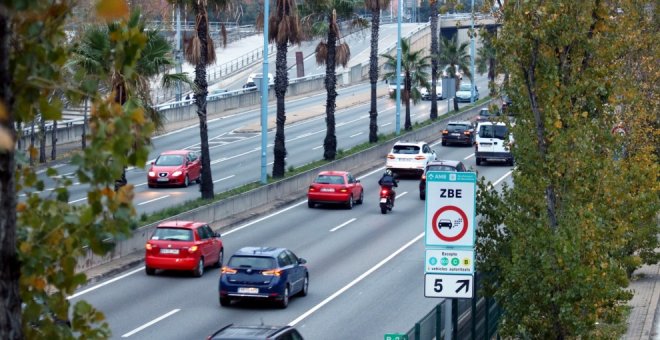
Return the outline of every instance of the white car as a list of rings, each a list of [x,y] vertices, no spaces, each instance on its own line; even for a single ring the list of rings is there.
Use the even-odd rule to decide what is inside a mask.
[[[477,165],[481,165],[489,161],[503,161],[509,165],[514,166],[514,158],[510,148],[514,145],[514,140],[513,136],[509,131],[505,123],[499,122],[492,122],[488,121],[479,123],[476,130],[477,132],[475,143],[475,157]]]
[[[461,80],[463,79],[463,75],[460,71],[456,65],[455,68],[455,78]],[[450,67],[450,65],[446,65],[442,72],[442,77],[445,78],[449,77],[449,73],[448,71]]]
[[[396,173],[412,173],[418,175],[422,175],[427,164],[430,161],[436,160],[436,153],[426,142],[417,142],[399,141],[396,142],[387,156],[386,163],[386,168],[391,170]]]
[[[420,90],[421,96],[423,100],[431,100],[431,95],[430,86],[431,82],[429,80],[429,88],[423,87]],[[436,82],[436,97],[438,100],[442,99],[442,85],[440,80],[439,78]]]
[[[472,94],[471,92],[472,84],[470,83],[462,83],[459,88],[455,95],[456,95],[456,101],[459,102],[471,102],[470,98],[471,98]],[[479,94],[478,89],[475,85],[474,89],[475,93],[473,102],[476,102],[479,98]]]
[[[262,77],[262,73],[251,73],[246,81],[246,85],[251,84],[249,85],[254,85],[255,83],[254,78],[256,77],[260,78]],[[274,86],[274,77],[272,73],[268,73],[268,77],[269,87],[270,87]]]

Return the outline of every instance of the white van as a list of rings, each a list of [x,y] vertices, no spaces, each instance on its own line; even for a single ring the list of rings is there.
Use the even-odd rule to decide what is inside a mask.
[[[494,160],[499,161],[503,161],[512,166],[514,161],[510,148],[514,141],[513,135],[509,133],[508,128],[505,123],[499,122],[481,122],[477,125],[475,145],[475,156],[477,165]]]

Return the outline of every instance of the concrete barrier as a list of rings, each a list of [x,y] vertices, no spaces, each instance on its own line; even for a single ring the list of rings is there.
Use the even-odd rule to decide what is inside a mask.
[[[332,162],[289,178],[284,179],[223,200],[206,205],[172,217],[167,220],[197,220],[209,222],[216,230],[231,226],[290,202],[304,198],[308,187],[319,171],[335,169],[344,169],[358,174],[383,165],[386,156],[396,141],[401,140],[421,140],[430,141],[439,138],[442,125],[451,120],[463,120],[476,115],[479,109],[486,107],[491,103],[487,102],[465,112],[438,121],[425,127],[403,134],[398,137],[360,152]],[[138,228],[128,238],[114,240],[115,246],[111,252],[103,256],[98,256],[89,251],[79,259],[76,267],[79,272],[143,250],[145,244],[159,222],[152,224]],[[437,156],[442,159],[442,154]]]

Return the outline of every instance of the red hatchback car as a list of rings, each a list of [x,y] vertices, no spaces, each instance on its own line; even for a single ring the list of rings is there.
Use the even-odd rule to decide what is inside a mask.
[[[196,152],[188,150],[174,150],[161,153],[155,161],[151,163],[148,173],[148,186],[152,188],[157,186],[176,185],[187,187],[192,181],[201,182],[201,158]]]
[[[157,269],[192,271],[197,278],[203,276],[205,266],[211,265],[221,267],[224,254],[223,243],[219,233],[213,231],[207,223],[187,221],[169,221],[160,223],[145,246],[145,270],[147,275],[154,275]]]
[[[342,171],[322,171],[308,188],[308,207],[313,208],[317,203],[324,204],[344,204],[348,209],[352,209],[354,203],[363,204],[363,188],[359,180],[355,179],[350,172]]]

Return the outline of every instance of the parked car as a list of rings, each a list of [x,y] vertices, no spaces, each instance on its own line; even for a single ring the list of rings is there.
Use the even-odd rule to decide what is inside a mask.
[[[472,101],[475,102],[479,99],[479,94],[478,89],[475,84],[474,88],[475,94],[474,92],[474,97],[473,97],[472,96],[471,90],[473,85],[470,83],[462,83],[459,87],[458,91],[456,91],[456,99],[454,99],[458,102],[471,102],[471,99],[472,98],[474,99]]]
[[[227,263],[222,269],[219,281],[219,301],[222,306],[229,306],[234,299],[246,299],[269,300],[275,301],[282,308],[286,308],[289,303],[289,298],[295,295],[306,296],[308,292],[309,276],[305,259],[297,257],[292,251],[284,248],[264,247],[243,247],[233,254]]]
[[[429,88],[423,87],[420,90],[421,96],[423,100],[431,100],[431,90],[430,92],[431,85],[431,81],[429,81]],[[442,85],[440,80],[439,78],[436,82],[436,99],[441,101],[442,97]]]
[[[443,171],[462,172],[466,172],[467,170],[463,163],[461,161],[451,160],[438,160],[429,162],[425,168],[424,173],[420,178],[419,187],[419,194],[420,200],[425,200],[426,196],[426,175],[428,171]]]
[[[342,171],[322,171],[309,186],[308,191],[308,208],[314,208],[316,204],[343,204],[349,209],[353,208],[354,203],[363,204],[363,188],[359,180],[355,178],[350,172]]]
[[[152,162],[147,174],[147,181],[149,189],[158,186],[180,186],[187,187],[192,181],[201,182],[201,171],[202,167],[201,158],[196,152],[189,150],[174,150],[161,153],[156,160]]]
[[[145,270],[147,275],[154,275],[158,269],[166,270],[192,271],[195,277],[199,277],[203,275],[205,267],[210,266],[221,267],[224,255],[224,249],[220,233],[213,231],[208,223],[191,221],[167,221],[159,224],[145,246]]]
[[[510,109],[513,102],[512,101],[509,96],[505,93],[502,93],[501,98],[501,111],[508,115],[513,115],[513,112],[510,112]]]
[[[474,127],[471,122],[467,121],[453,121],[448,123],[447,127],[442,131],[442,139],[441,143],[444,147],[449,144],[455,144],[455,143],[467,145],[473,145],[474,139]]]
[[[386,164],[386,168],[389,169],[398,174],[405,173],[412,173],[418,175],[422,175],[428,162],[436,159],[436,154],[427,143],[420,141],[416,142],[402,141],[397,141],[393,146],[391,152],[387,155]]]
[[[303,340],[302,336],[294,327],[288,326],[253,325],[248,326],[236,325],[230,324],[218,330],[208,337],[207,340]]]

